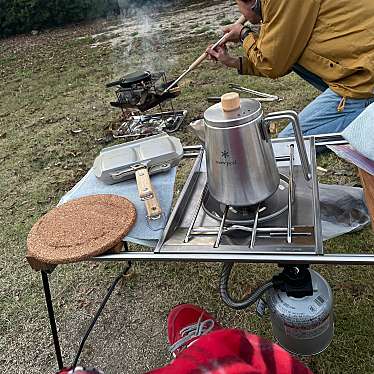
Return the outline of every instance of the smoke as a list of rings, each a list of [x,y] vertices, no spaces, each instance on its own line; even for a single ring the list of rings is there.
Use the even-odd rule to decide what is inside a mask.
[[[165,71],[168,77],[170,71],[178,61],[181,71],[188,67],[192,61],[181,61],[179,57],[182,46],[188,47],[187,39],[193,43],[196,38],[207,33],[213,42],[222,34],[222,26],[238,18],[237,7],[233,5],[232,0],[201,0],[197,1],[189,0],[181,0],[177,2],[173,0],[158,1],[154,0],[118,0],[118,22],[111,22],[105,31],[95,36],[95,42],[92,47],[109,41],[113,46],[112,62],[114,78],[139,70],[159,71]]]
[[[170,48],[168,48],[167,25],[163,23],[163,12],[170,2],[161,2],[150,1],[136,2],[129,0],[118,0],[121,16],[121,23],[117,39],[112,42],[119,51],[116,63],[117,67],[126,68],[122,73],[138,70],[148,70],[154,72],[159,71],[163,71],[167,72],[174,64],[174,60],[170,54]]]

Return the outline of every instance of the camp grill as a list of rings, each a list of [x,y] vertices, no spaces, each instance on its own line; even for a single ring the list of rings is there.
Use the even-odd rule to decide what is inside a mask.
[[[274,335],[279,343],[291,351],[300,354],[317,354],[327,347],[333,336],[333,301],[331,289],[322,276],[308,267],[313,264],[348,265],[374,265],[374,253],[324,253],[322,238],[319,193],[315,151],[317,146],[348,144],[338,133],[326,136],[310,137],[304,138],[311,174],[310,181],[305,181],[300,159],[294,139],[273,139],[274,152],[280,176],[280,183],[275,195],[255,206],[237,208],[225,206],[211,198],[207,185],[207,179],[204,148],[200,146],[185,147],[185,157],[197,157],[170,215],[162,235],[154,249],[138,251],[136,247],[130,249],[125,241],[123,252],[98,256],[92,260],[107,262],[121,261],[200,262],[216,262],[224,264],[219,288],[223,299],[222,290],[228,280],[227,271],[232,263],[272,263],[285,267],[281,273],[273,277],[272,282],[265,282],[251,294],[251,303],[257,302],[257,313],[262,316],[266,305],[269,309]],[[50,320],[59,367],[63,365],[51,300],[47,272],[42,272],[45,295],[50,314]],[[286,290],[275,288],[273,282],[283,283],[288,282]],[[94,319],[96,322],[101,307]],[[121,279],[122,273],[116,280]]]
[[[152,73],[148,71],[138,71],[126,75],[115,81],[108,83],[107,87],[116,87],[116,96],[117,100],[109,103],[114,107],[121,109],[124,121],[113,133],[113,138],[122,138],[141,137],[158,134],[161,132],[174,132],[179,129],[186,115],[187,111],[175,111],[172,100],[181,94],[178,85],[168,92],[164,92],[165,88],[171,83],[167,81],[165,72],[160,72]],[[161,110],[159,113],[145,114],[143,113],[157,107]]]
[[[133,138],[145,137],[160,134],[161,132],[172,133],[178,131],[183,122],[188,111],[184,110],[182,111],[170,111],[153,114],[148,114],[132,115],[121,124],[113,133],[113,138],[122,138],[126,139]]]
[[[122,109],[137,109],[142,112],[144,112],[180,95],[180,91],[178,86],[173,90],[163,93],[164,90],[170,82],[167,82],[165,73],[163,72],[152,73],[148,71],[143,72],[135,72],[124,76],[118,80],[111,82],[106,85],[108,87],[117,87],[116,91],[117,101],[109,103],[114,107],[118,107]]]

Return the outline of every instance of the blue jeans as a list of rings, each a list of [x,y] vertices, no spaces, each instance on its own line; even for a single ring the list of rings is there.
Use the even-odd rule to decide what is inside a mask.
[[[342,98],[331,90],[322,80],[299,65],[295,65],[294,70],[296,73],[315,87],[324,92],[304,108],[299,114],[300,123],[302,132],[304,136],[332,133],[340,133],[368,106],[374,102],[374,98],[366,99],[353,99],[347,98],[345,104],[344,108],[341,112],[337,110]],[[293,137],[293,129],[290,123],[284,130],[279,133],[278,137]]]

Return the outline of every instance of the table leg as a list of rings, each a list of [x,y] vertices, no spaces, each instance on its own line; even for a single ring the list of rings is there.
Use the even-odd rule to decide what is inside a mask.
[[[58,335],[55,317],[53,307],[49,284],[48,275],[45,271],[41,271],[45,297],[48,313],[50,324],[52,334],[54,343],[56,356],[59,368],[59,369],[63,369],[63,362],[61,352]]]
[[[361,179],[364,191],[365,196],[366,204],[368,208],[372,223],[372,229],[374,232],[374,175],[372,175],[368,173],[362,169],[359,169],[359,172]]]

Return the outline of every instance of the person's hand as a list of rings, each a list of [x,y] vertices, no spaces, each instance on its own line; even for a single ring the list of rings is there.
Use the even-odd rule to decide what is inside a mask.
[[[228,67],[239,69],[239,65],[240,63],[238,58],[233,57],[228,53],[226,45],[222,45],[224,46],[219,46],[212,50],[212,46],[209,46],[206,51],[210,60],[220,61],[223,64]]]
[[[241,24],[232,24],[234,25],[230,25],[224,28],[223,31],[226,37],[225,39],[225,43],[230,42],[240,42],[240,35],[243,28],[243,25]]]

